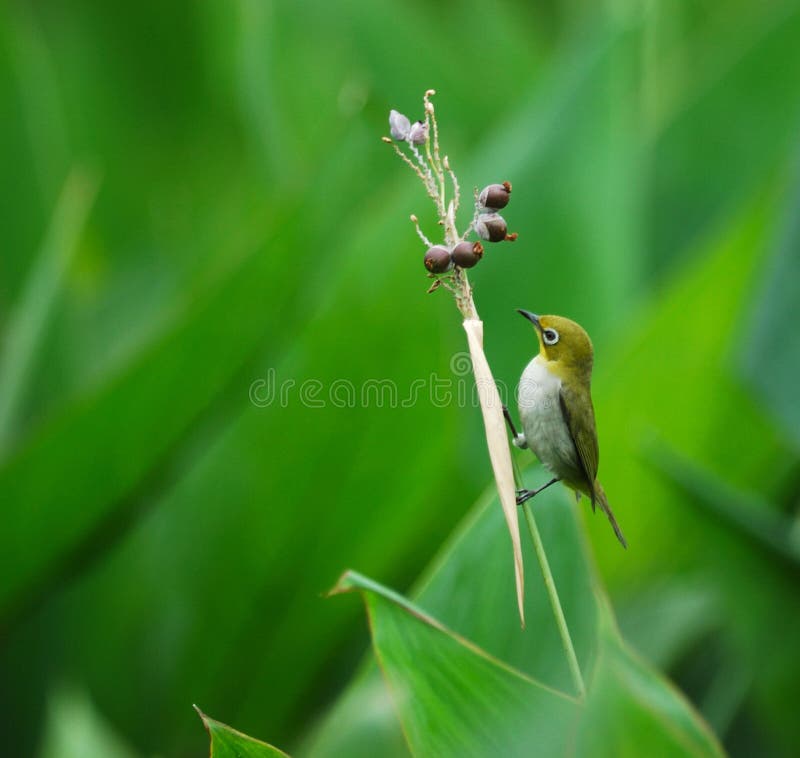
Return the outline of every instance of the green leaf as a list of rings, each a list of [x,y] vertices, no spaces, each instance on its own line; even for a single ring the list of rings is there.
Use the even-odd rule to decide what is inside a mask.
[[[207,412],[210,401],[224,392],[253,355],[264,336],[265,325],[253,316],[263,298],[261,282],[273,264],[270,257],[256,252],[239,265],[220,284],[172,323],[172,327],[126,370],[66,412],[8,459],[0,470],[0,500],[7,505],[4,512],[5,527],[0,533],[0,615],[11,614],[15,607],[30,602],[53,578],[53,573],[68,570],[78,554],[92,550],[91,539],[98,529],[111,527],[139,488],[152,481],[158,466],[169,462],[169,454]]]
[[[387,758],[406,758],[411,754],[399,723],[391,693],[373,656],[369,656],[360,671],[311,733],[307,735],[297,753],[320,758],[343,756],[355,758],[372,758],[378,754]]]
[[[15,426],[33,365],[56,300],[62,288],[64,278],[79,242],[97,190],[98,180],[84,169],[75,169],[67,179],[56,207],[48,230],[25,288],[7,326],[0,354],[0,461],[4,456],[16,431]]]
[[[514,596],[507,556],[501,511],[494,498],[480,504],[439,556],[414,603],[351,571],[337,584],[337,591],[358,589],[365,597],[376,655],[397,708],[397,716],[413,753],[425,755],[480,754],[492,750],[507,754],[563,755],[578,746],[579,755],[720,755],[722,751],[711,732],[684,698],[623,642],[588,562],[571,498],[562,493],[546,492],[536,498],[537,519],[550,555],[553,573],[588,686],[587,700],[583,705],[559,689],[569,681],[564,654],[557,636],[551,633],[554,623],[542,582],[529,581],[526,603],[527,630],[521,630],[514,616]],[[344,724],[332,715],[307,748],[310,755],[326,755],[326,738],[342,741]],[[362,677],[345,697],[350,699],[359,688],[374,687],[374,679]],[[600,522],[610,540],[614,537],[605,523]]]
[[[740,370],[771,413],[776,423],[792,441],[796,449],[800,451],[800,396],[797,391],[797,378],[800,373],[800,332],[797,328],[797,310],[800,297],[800,217],[796,211],[800,202],[800,159],[794,172],[797,178],[784,206],[771,260],[765,264],[765,272],[748,319],[748,336],[746,346],[740,353]]]
[[[221,722],[212,719],[195,706],[195,709],[202,720],[210,738],[210,758],[275,758],[279,756],[287,758],[287,754],[275,747],[244,734]]]
[[[88,756],[103,756],[103,758],[135,758],[138,754],[114,729],[103,717],[87,693],[77,686],[60,685],[54,688],[48,695],[47,716],[43,738],[36,758],[84,758]]]
[[[743,492],[704,470],[663,443],[652,445],[651,463],[698,505],[716,517],[725,526],[743,535],[771,561],[783,561],[794,571],[800,570],[800,545],[793,533],[794,519],[783,515],[778,508],[752,493]]]
[[[401,597],[354,572],[347,572],[333,592],[359,590],[363,592],[369,616],[376,654],[387,680],[412,752],[417,755],[523,755],[535,744],[540,754],[549,755],[563,752],[569,738],[569,724],[576,718],[576,701],[543,685],[491,656],[462,637],[457,635]]]
[[[723,756],[723,751],[713,734],[682,694],[630,649],[619,637],[615,629],[607,627],[603,635],[604,641],[578,729],[576,754],[596,756],[639,756],[643,755],[684,756]]]
[[[687,83],[683,100],[656,138],[650,152],[653,168],[654,189],[648,202],[651,221],[647,243],[653,270],[664,272],[675,259],[690,252],[692,245],[708,230],[722,223],[793,154],[800,115],[800,97],[792,84],[800,75],[800,47],[796,44],[800,31],[800,9],[794,1],[774,3],[757,10],[750,19],[743,15],[738,24],[730,24],[713,44],[704,43],[702,51],[676,51],[686,70]],[[701,75],[697,68],[698,57],[708,57],[712,62]],[[742,108],[742,93],[748,93],[748,105]],[[665,70],[667,88],[674,71]],[[658,89],[654,81],[649,87]]]

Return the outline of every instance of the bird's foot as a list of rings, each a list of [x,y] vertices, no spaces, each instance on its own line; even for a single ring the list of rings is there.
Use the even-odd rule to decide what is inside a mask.
[[[536,492],[534,489],[534,491],[525,489],[517,489],[516,492],[516,504],[519,506],[526,502],[530,499],[535,496]]]
[[[516,501],[517,505],[521,505],[560,480],[557,477],[552,479],[542,486],[534,490],[520,489],[516,491]]]

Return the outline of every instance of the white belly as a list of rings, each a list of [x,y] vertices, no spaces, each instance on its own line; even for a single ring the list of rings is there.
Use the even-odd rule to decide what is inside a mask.
[[[520,417],[527,445],[547,468],[558,478],[570,478],[579,467],[575,447],[562,413],[559,395],[561,380],[547,369],[545,361],[538,355],[528,364],[522,375],[517,395]]]

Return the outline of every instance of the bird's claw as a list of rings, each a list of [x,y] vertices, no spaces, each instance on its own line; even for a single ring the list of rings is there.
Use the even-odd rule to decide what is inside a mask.
[[[530,491],[526,489],[517,489],[516,492],[516,503],[518,506],[521,505],[529,499],[530,499]]]

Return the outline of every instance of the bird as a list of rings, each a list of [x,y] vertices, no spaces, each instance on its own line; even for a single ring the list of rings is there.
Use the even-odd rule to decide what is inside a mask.
[[[506,407],[503,411],[510,426],[514,445],[523,449],[530,449],[553,475],[553,479],[535,490],[518,490],[516,502],[520,505],[559,480],[575,492],[577,501],[583,494],[590,499],[593,511],[598,505],[608,518],[619,542],[627,549],[627,543],[611,509],[604,490],[597,478],[599,453],[594,410],[591,395],[591,380],[594,352],[590,337],[579,324],[567,318],[554,315],[538,315],[519,308],[519,313],[533,324],[539,344],[539,352],[527,365],[521,376],[517,396],[522,432],[518,434]]]

